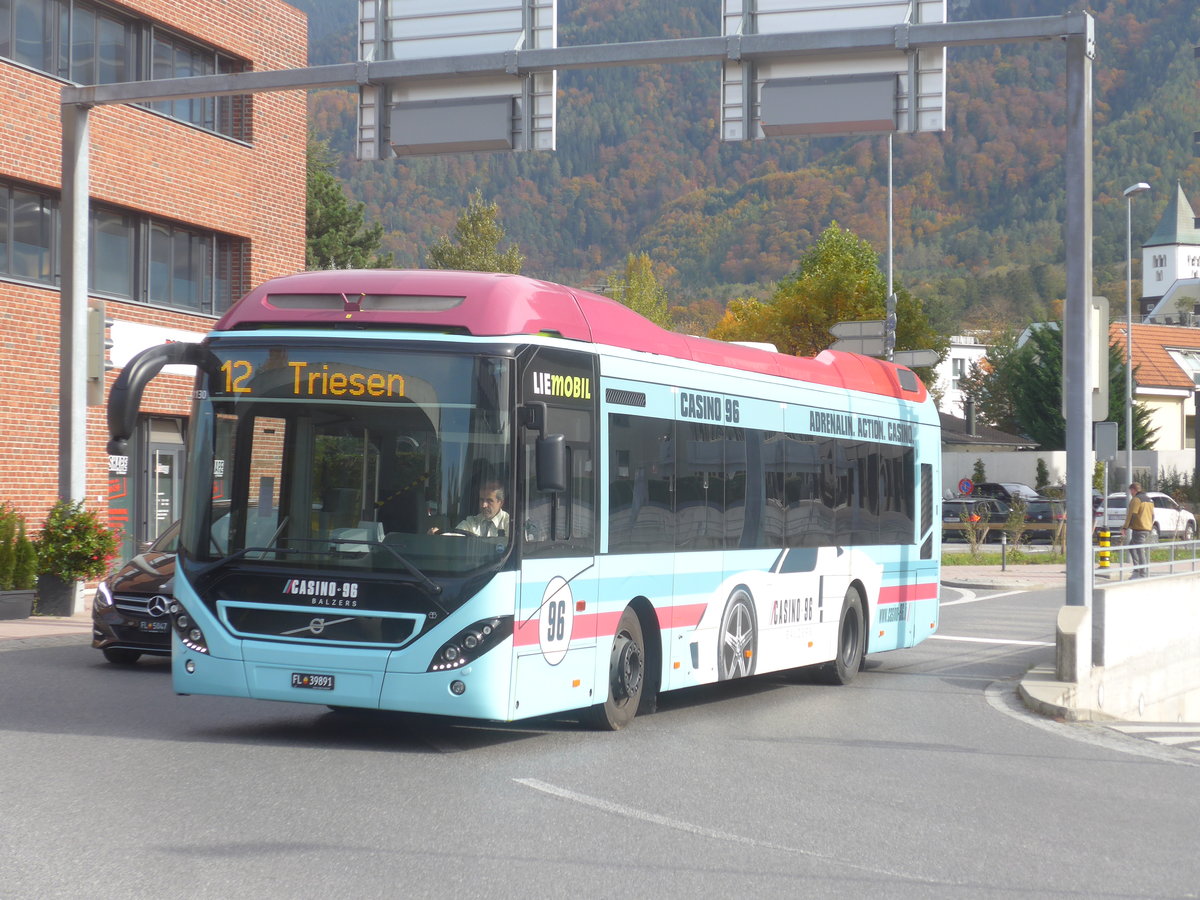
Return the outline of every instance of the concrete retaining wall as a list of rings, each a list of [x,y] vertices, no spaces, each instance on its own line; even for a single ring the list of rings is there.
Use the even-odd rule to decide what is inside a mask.
[[[1074,681],[1073,704],[1084,719],[1088,709],[1098,718],[1163,722],[1200,721],[1200,574],[1160,580],[1137,580],[1095,589],[1091,616],[1059,618],[1059,679]],[[1091,658],[1088,666],[1086,649],[1077,645],[1086,635],[1090,618]],[[1073,672],[1063,662],[1082,662]]]

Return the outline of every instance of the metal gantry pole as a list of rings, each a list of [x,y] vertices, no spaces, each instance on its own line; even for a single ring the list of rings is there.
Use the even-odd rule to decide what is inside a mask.
[[[1094,56],[1094,22],[1089,16],[1084,34],[1073,34],[1067,37],[1067,101],[1068,123],[1066,156],[1067,190],[1066,256],[1067,268],[1067,293],[1063,332],[1064,374],[1067,403],[1067,561],[1066,604],[1070,606],[1090,606],[1092,601],[1091,510],[1090,490],[1092,459],[1092,393],[1087,370],[1087,348],[1093,339],[1090,314],[1092,277],[1092,60]]]
[[[1150,185],[1140,182],[1125,189],[1124,194],[1127,204],[1126,289],[1126,340],[1125,405],[1124,412],[1125,416],[1126,472],[1125,479],[1126,485],[1134,481],[1133,462],[1134,439],[1133,418],[1134,405],[1133,382],[1133,354],[1132,272],[1132,201],[1134,195],[1150,189]]]
[[[62,137],[62,231],[61,250],[62,270],[60,300],[59,438],[58,491],[60,499],[82,501],[86,498],[87,424],[87,345],[89,154],[89,107],[85,104],[65,104],[61,107]]]
[[[1127,190],[1125,194],[1127,210],[1126,299],[1126,346],[1125,391],[1124,397],[1126,484],[1133,482],[1133,398],[1132,383],[1133,361],[1132,357],[1133,345],[1132,322],[1132,222],[1131,218],[1132,194]]]

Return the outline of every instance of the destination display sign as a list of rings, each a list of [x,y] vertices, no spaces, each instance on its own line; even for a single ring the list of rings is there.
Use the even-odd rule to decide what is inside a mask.
[[[268,356],[266,362],[249,359],[230,358],[222,362],[215,377],[210,380],[210,391],[214,397],[292,397],[300,399],[396,400],[405,398],[405,375],[398,371],[386,371],[343,362],[293,359],[281,360]]]

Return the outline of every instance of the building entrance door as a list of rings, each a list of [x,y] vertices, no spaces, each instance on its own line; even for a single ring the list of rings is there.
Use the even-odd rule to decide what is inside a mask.
[[[153,541],[179,517],[184,460],[182,421],[173,419],[150,419],[147,424],[148,436],[144,485],[143,523],[145,540]]]

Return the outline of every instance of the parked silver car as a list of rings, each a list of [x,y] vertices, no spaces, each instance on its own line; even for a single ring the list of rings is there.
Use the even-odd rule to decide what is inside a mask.
[[[1155,509],[1152,542],[1164,537],[1175,539],[1191,540],[1195,537],[1197,528],[1195,516],[1165,493],[1153,491],[1142,491],[1139,496],[1154,503]],[[1109,494],[1107,498],[1107,518],[1105,518],[1103,505],[1097,508],[1095,522],[1097,529],[1107,526],[1106,530],[1115,533],[1121,530],[1125,519],[1128,502],[1128,494],[1121,492]]]

